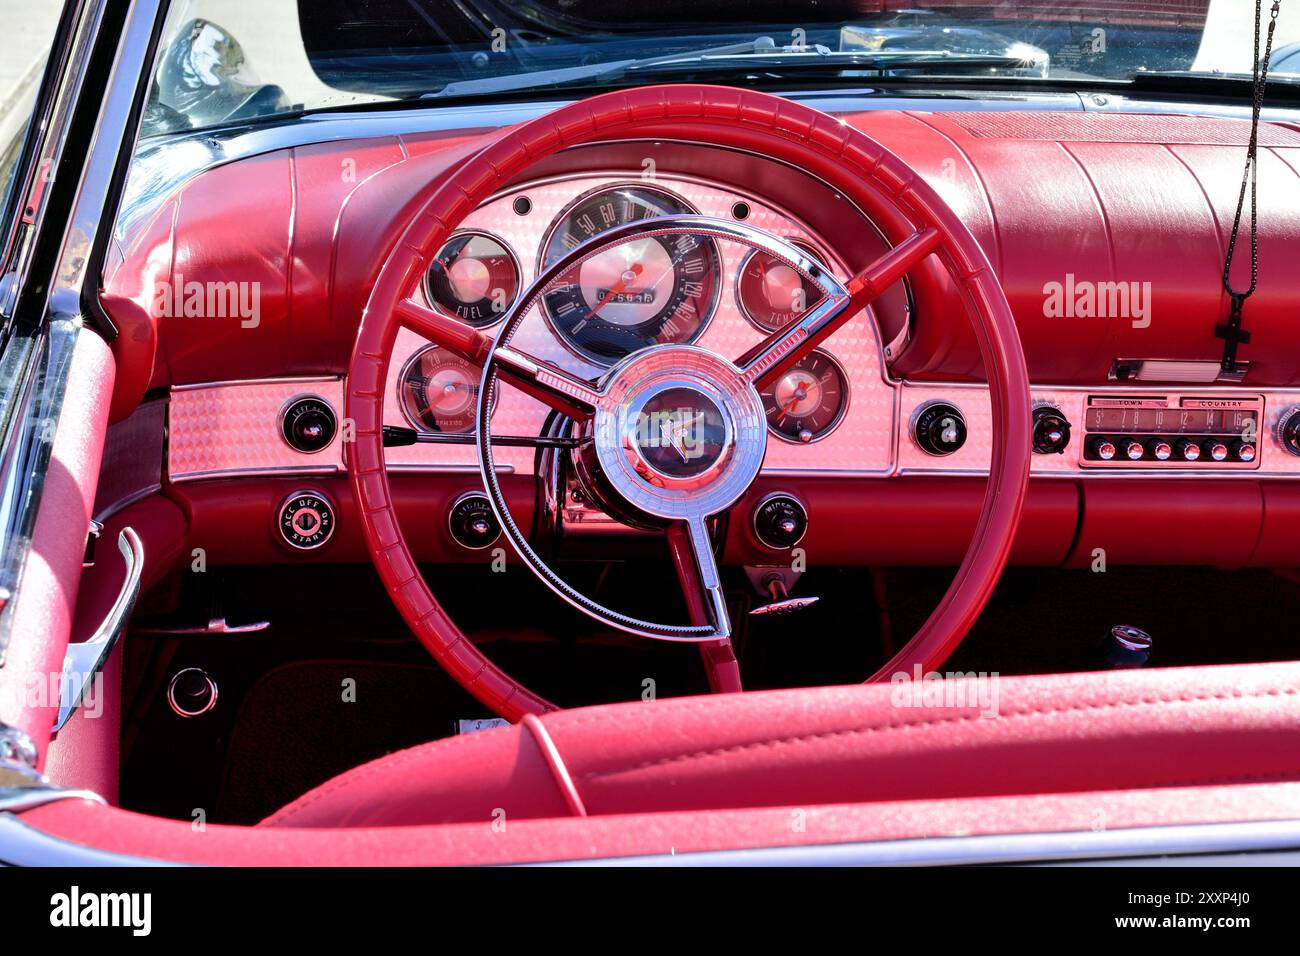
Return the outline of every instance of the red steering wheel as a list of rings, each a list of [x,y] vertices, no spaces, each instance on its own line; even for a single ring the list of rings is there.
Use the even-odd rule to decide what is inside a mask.
[[[855,275],[842,289],[844,301],[814,322],[795,321],[733,363],[721,360],[710,375],[743,374],[749,387],[783,371],[932,254],[944,265],[967,304],[990,384],[993,442],[989,481],[976,531],[950,588],[920,631],[870,679],[941,666],[981,612],[1005,567],[1027,490],[1031,443],[1031,406],[1025,361],[1008,301],[975,238],[932,188],[903,161],[864,134],[816,110],[770,95],[725,87],[674,85],[615,92],[580,101],[514,128],[426,188],[416,201],[416,213],[388,254],[363,314],[348,373],[346,415],[355,423],[355,440],[345,446],[350,480],[375,566],[409,627],[440,664],[480,701],[511,721],[555,707],[493,665],[446,614],[418,570],[397,521],[386,472],[382,433],[384,386],[396,336],[402,325],[478,364],[568,416],[590,418],[601,395],[622,382],[615,377],[597,387],[425,306],[413,297],[433,256],[468,213],[533,165],[567,147],[628,138],[685,140],[742,149],[784,160],[824,180],[873,218],[894,243],[890,251]],[[686,588],[694,629],[705,649],[716,690],[740,689],[725,626],[720,628],[710,548],[698,539],[701,519],[668,528],[673,550]],[[487,388],[481,393],[480,430],[489,408]],[[680,346],[655,346],[636,354],[647,355]]]

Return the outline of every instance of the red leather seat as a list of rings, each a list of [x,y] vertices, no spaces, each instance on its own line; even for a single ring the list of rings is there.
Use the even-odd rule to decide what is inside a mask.
[[[860,685],[630,703],[558,712],[510,728],[437,741],[378,759],[325,783],[263,821],[263,827],[367,827],[643,812],[875,802],[1292,781],[1300,778],[1300,664],[1259,665],[1004,678],[989,684],[983,701],[912,701],[918,685]],[[970,682],[945,681],[927,686],[931,695],[978,689]]]

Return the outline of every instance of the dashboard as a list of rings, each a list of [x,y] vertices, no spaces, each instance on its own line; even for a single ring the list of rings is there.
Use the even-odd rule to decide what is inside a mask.
[[[900,381],[886,372],[879,324],[870,313],[839,332],[762,396],[769,421],[764,474],[836,475],[977,474],[987,471],[992,438],[987,390],[979,384]],[[792,213],[756,196],[698,178],[664,175],[648,180],[631,170],[532,181],[498,196],[470,214],[432,262],[420,290],[426,304],[492,332],[525,289],[566,250],[616,224],[657,215],[696,214],[742,222],[787,239],[845,279],[850,271],[828,242]],[[1255,474],[1300,475],[1300,390],[1187,390],[1135,385],[1035,388],[1036,416],[1051,417],[1056,435],[1036,449],[1033,473],[1053,476]],[[664,342],[694,343],[724,355],[737,356],[798,314],[790,306],[808,294],[791,269],[730,246],[709,244],[667,270],[670,280],[656,290],[631,285],[618,292],[620,263],[590,262],[580,280],[547,294],[513,339],[519,347],[585,378],[594,379],[615,361],[637,348]],[[305,451],[284,439],[283,418],[294,402],[316,396],[335,410],[342,405],[342,380],[328,377],[181,386],[172,393],[168,470],[171,481],[280,472],[322,473],[343,470],[341,443]],[[401,331],[390,363],[385,406],[385,424],[444,435],[449,441],[389,448],[388,463],[395,470],[475,470],[476,456],[470,438],[480,370],[408,330]],[[536,437],[546,429],[547,409],[524,394],[498,385],[494,434]],[[505,447],[496,456],[500,469],[531,475],[533,449]],[[649,270],[663,273],[673,250],[652,247]],[[950,440],[931,441],[926,429],[948,424]],[[205,437],[212,431],[241,436],[239,441],[216,444]]]
[[[1234,198],[1236,120],[1052,114],[916,114],[892,110],[848,116],[903,156],[935,185],[984,246],[1015,313],[1030,372],[1035,421],[1031,495],[1049,499],[1053,540],[1029,559],[1057,563],[1096,526],[1112,536],[1223,502],[1240,526],[1242,556],[1259,541],[1282,542],[1300,523],[1300,503],[1282,480],[1300,476],[1300,370],[1286,263],[1300,248],[1299,130],[1277,123],[1262,130],[1261,188],[1274,198],[1260,235],[1260,285],[1247,322],[1265,348],[1246,348],[1247,374],[1234,380],[1217,375],[1222,221]],[[105,285],[104,305],[119,325],[119,389],[162,396],[168,430],[155,482],[196,499],[227,480],[268,479],[280,493],[328,485],[345,474],[342,376],[375,270],[411,195],[479,142],[475,134],[313,143],[260,153],[207,170],[139,219]],[[923,266],[762,397],[768,417],[762,495],[792,491],[815,511],[808,538],[838,560],[851,550],[841,538],[868,495],[902,504],[872,519],[897,522],[899,529],[965,527],[935,492],[968,487],[989,472],[992,415],[961,298]],[[635,142],[564,153],[471,212],[431,264],[419,291],[428,304],[493,334],[513,301],[568,247],[619,222],[666,213],[698,214],[747,224],[790,241],[843,279],[882,254],[898,224],[874,222],[813,176],[762,157],[697,144]],[[522,349],[589,379],[641,344],[686,341],[734,358],[789,319],[789,304],[807,291],[795,276],[720,245],[687,251],[648,249],[639,264],[665,281],[648,283],[625,263],[600,262],[525,319],[513,339]],[[479,481],[470,431],[479,372],[406,329],[398,333],[384,388],[384,424],[439,439],[386,447],[389,471],[414,477],[448,475],[439,508],[452,509]],[[246,275],[262,281],[262,322],[252,330],[143,315],[150,279]],[[1130,275],[1150,282],[1149,317],[1053,312],[1044,302],[1053,284]],[[536,436],[548,429],[547,409],[508,385],[499,385],[493,436]],[[495,455],[498,469],[527,479],[547,464],[532,448],[504,446]],[[307,444],[295,439],[288,419],[313,403],[328,422]],[[925,558],[923,537],[900,549],[895,535],[894,554]],[[339,181],[340,158],[356,165],[356,180]],[[1184,557],[1172,546],[1154,559]]]

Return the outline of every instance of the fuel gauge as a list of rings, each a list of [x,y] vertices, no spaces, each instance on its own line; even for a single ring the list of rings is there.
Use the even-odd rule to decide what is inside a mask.
[[[453,237],[440,249],[426,275],[426,293],[431,303],[474,327],[484,327],[499,321],[514,302],[520,288],[520,271],[514,257],[500,241],[484,233],[468,232]]]

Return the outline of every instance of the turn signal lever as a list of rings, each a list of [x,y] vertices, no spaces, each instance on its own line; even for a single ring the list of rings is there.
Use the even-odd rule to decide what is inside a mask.
[[[780,573],[772,573],[763,580],[762,585],[772,599],[771,603],[753,608],[749,611],[750,616],[759,617],[791,614],[819,602],[818,596],[800,597],[790,597],[785,581]]]

